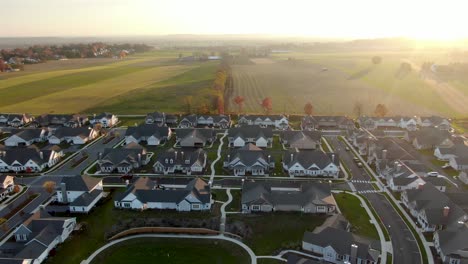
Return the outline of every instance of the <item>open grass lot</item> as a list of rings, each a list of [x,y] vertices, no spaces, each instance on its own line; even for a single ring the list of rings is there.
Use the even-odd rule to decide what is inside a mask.
[[[157,238],[143,238],[130,240],[116,245],[102,252],[92,263],[95,264],[116,264],[120,263],[124,264],[142,264],[151,262],[158,263],[184,264],[186,263],[201,264],[220,263],[227,264],[250,263],[250,257],[242,248],[229,242],[217,240],[193,239]]]
[[[344,193],[340,193],[338,194],[334,194],[335,199],[342,213],[345,217],[351,224],[351,231],[359,235],[373,239],[380,240],[376,229],[374,225],[370,223],[370,219],[367,213],[363,207],[361,207],[361,203],[358,198],[352,195]]]
[[[276,63],[267,64],[263,63],[246,65],[233,65],[234,89],[234,96],[241,95],[246,98],[244,108],[246,112],[261,112],[259,101],[268,96],[273,98],[273,112],[303,113],[303,106],[308,101],[312,102],[315,114],[351,114],[354,104],[358,102],[364,103],[364,113],[371,114],[378,103],[383,103],[387,105],[391,114],[405,114],[409,115],[420,114],[439,114],[453,116],[462,116],[468,113],[462,102],[465,98],[460,96],[456,87],[442,87],[420,77],[419,71],[416,67],[424,61],[441,55],[423,54],[416,55],[410,52],[399,52],[355,53],[351,52],[341,53],[323,53],[319,54],[299,52],[271,56]],[[412,71],[404,74],[400,72],[400,64],[407,61],[414,65]],[[376,55],[382,56],[382,63],[378,65],[372,65],[371,58]]]
[[[252,248],[256,255],[270,255],[279,250],[285,248],[299,249],[301,246],[301,242],[305,231],[311,231],[316,227],[322,224],[327,217],[324,215],[320,215],[293,213],[288,213],[274,212],[276,213],[254,214],[242,214],[228,215],[227,220],[228,225],[237,222],[242,222],[251,230],[252,234],[248,237],[244,237],[244,242]]]
[[[185,110],[182,104],[182,97],[193,95],[193,108],[209,100],[210,89],[218,62],[201,62],[181,63],[177,62],[178,53],[158,51],[135,55],[124,60],[94,59],[73,59],[65,61],[56,61],[35,65],[28,66],[26,71],[17,73],[0,75],[0,96],[0,112],[27,112],[38,114],[51,112],[62,113],[84,112],[92,114],[102,111],[111,111],[115,113],[142,114],[155,110],[162,111],[180,112]]]
[[[118,225],[129,221],[133,222],[140,221],[146,221],[152,219],[207,219],[213,217],[218,217],[219,213],[219,208],[213,209],[213,212],[182,213],[173,211],[142,211],[144,212],[125,210],[120,210],[114,209],[113,198],[101,205],[88,215],[77,215],[77,222],[86,222],[87,226],[86,230],[78,234],[74,234],[64,243],[58,246],[56,256],[49,258],[46,263],[48,264],[79,263],[100,247],[107,243],[107,239],[106,234],[109,234]],[[119,192],[123,192],[125,189],[118,189],[113,196]]]

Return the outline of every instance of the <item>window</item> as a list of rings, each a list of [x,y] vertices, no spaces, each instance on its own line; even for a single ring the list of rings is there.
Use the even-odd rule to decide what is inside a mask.
[[[173,164],[173,159],[170,159],[170,164]]]
[[[126,208],[130,208],[131,206],[131,204],[129,203],[123,203],[123,207]]]
[[[252,205],[252,211],[259,211],[260,209],[260,205]]]
[[[199,204],[192,204],[192,209],[201,209],[201,205]]]

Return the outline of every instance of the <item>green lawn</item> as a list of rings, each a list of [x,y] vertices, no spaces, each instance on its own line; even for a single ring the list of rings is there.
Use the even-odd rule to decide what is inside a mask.
[[[213,199],[215,200],[224,202],[228,200],[228,196],[227,195],[226,190],[222,189],[218,189],[216,190],[212,190]]]
[[[334,194],[335,199],[342,213],[345,217],[351,224],[352,228],[351,227],[352,232],[373,239],[380,240],[376,229],[374,225],[369,222],[370,218],[365,210],[361,205],[360,200],[356,197],[350,194],[342,193]]]
[[[257,259],[257,264],[282,264],[286,263],[286,262],[274,259]]]
[[[294,213],[288,213],[274,212],[276,213],[254,214],[244,214],[228,215],[227,220],[228,225],[237,222],[243,222],[252,232],[249,237],[244,237],[244,242],[252,248],[256,255],[269,255],[273,254],[278,250],[285,248],[292,249],[299,249],[301,246],[301,242],[305,231],[311,231],[316,227],[322,224],[327,216],[321,215]]]
[[[240,211],[241,209],[241,190],[230,190],[231,194],[233,197],[233,199],[230,204],[226,207],[226,211]]]
[[[91,264],[135,264],[158,263],[184,264],[187,263],[197,264],[214,263],[233,264],[242,263],[250,263],[250,256],[240,247],[230,242],[218,240],[192,239],[160,238],[144,238],[140,239],[133,239],[116,245],[103,251]]]
[[[86,258],[97,249],[106,243],[108,235],[115,232],[116,228],[124,223],[139,221],[150,221],[157,220],[166,221],[169,219],[177,219],[181,221],[185,220],[194,219],[206,220],[219,217],[219,206],[211,212],[199,212],[183,213],[172,211],[156,211],[148,210],[143,212],[127,210],[120,210],[114,209],[113,199],[111,199],[94,209],[95,210],[88,215],[77,214],[77,222],[86,222],[87,226],[86,230],[78,234],[74,234],[64,243],[58,246],[56,256],[49,258],[46,263],[48,264],[79,263]],[[125,190],[121,187],[114,194]]]
[[[119,126],[133,126],[143,124],[145,120],[145,117],[119,117]]]

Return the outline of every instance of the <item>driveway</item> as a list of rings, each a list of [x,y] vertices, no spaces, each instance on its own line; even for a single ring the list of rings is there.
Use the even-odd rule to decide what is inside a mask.
[[[369,202],[375,210],[383,223],[386,227],[390,235],[393,249],[393,263],[412,264],[416,264],[421,263],[421,256],[417,242],[404,221],[383,194],[375,193],[364,193],[363,196],[367,198]],[[353,183],[357,191],[375,190],[369,181],[373,180],[371,176],[362,168],[357,167],[354,161],[352,152],[345,150],[346,145],[336,137],[327,137],[327,139],[340,157],[342,162],[346,163],[353,176],[353,180],[363,181],[363,183]]]

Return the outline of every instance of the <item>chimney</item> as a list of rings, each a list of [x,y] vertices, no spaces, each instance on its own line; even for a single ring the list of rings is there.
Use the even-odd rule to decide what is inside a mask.
[[[398,163],[397,166],[397,172],[400,172],[402,167],[402,165]]]
[[[98,159],[101,160],[102,160],[102,152],[98,152]]]
[[[230,154],[228,154],[227,157],[227,161],[230,162]]]
[[[175,160],[177,160],[177,156],[178,152],[176,150],[175,152]]]
[[[418,190],[423,190],[424,186],[424,184],[423,183],[419,183],[418,186]]]
[[[268,164],[272,163],[271,162],[271,155],[268,155]]]
[[[41,150],[39,153],[41,161],[44,157],[43,158],[43,153]]]
[[[67,193],[66,188],[66,183],[62,182],[60,185],[60,187],[62,195],[62,202],[64,203],[68,203]]]
[[[333,164],[335,161],[335,154],[333,154],[331,155],[332,161]]]
[[[384,161],[387,157],[387,150],[385,149],[383,150],[382,151],[382,159],[384,159]]]
[[[358,246],[356,244],[352,244],[351,247],[351,251],[350,262],[354,264],[358,263],[357,262],[357,258]]]
[[[181,151],[181,158],[183,161],[184,157],[184,153],[185,152]]]
[[[443,209],[443,215],[444,217],[448,217],[450,211],[450,207],[449,206],[445,206]]]

